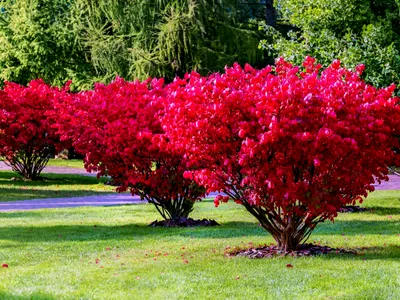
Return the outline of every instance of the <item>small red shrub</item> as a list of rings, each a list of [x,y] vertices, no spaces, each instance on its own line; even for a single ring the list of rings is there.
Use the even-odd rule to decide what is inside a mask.
[[[16,172],[25,178],[34,180],[39,178],[41,172],[47,163],[51,155],[62,149],[65,146],[60,141],[56,129],[52,128],[54,121],[54,103],[60,97],[67,92],[68,86],[64,89],[53,88],[44,83],[42,80],[34,80],[26,87],[13,83],[6,83],[3,91],[0,91],[0,155],[6,158],[7,162],[12,168]]]
[[[166,219],[178,219],[182,217],[187,217],[192,210],[194,202],[203,196],[205,190],[197,185],[194,181],[183,177],[186,167],[186,161],[183,156],[183,151],[171,146],[161,126],[160,119],[164,112],[161,99],[165,98],[165,93],[162,80],[127,82],[118,77],[114,82],[108,85],[97,84],[93,91],[82,92],[61,103],[58,108],[62,111],[62,116],[58,121],[61,135],[64,140],[71,139],[76,150],[85,155],[85,168],[89,171],[97,171],[99,176],[110,175],[119,186],[117,190],[121,192],[129,189],[132,194],[137,194],[156,206],[161,215]]]

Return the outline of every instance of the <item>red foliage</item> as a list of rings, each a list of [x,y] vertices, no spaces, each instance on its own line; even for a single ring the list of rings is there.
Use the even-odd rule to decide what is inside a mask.
[[[170,143],[166,138],[161,126],[159,117],[163,114],[162,100],[165,96],[162,80],[126,82],[118,77],[114,82],[109,85],[97,84],[93,91],[82,92],[60,104],[59,108],[62,112],[59,122],[60,131],[63,139],[73,139],[73,145],[78,152],[86,155],[85,162],[85,168],[89,171],[97,171],[99,176],[109,174],[119,186],[117,190],[122,191],[129,189],[132,194],[137,194],[154,204],[165,219],[187,217],[192,209],[194,201],[199,200],[204,193],[204,189],[198,187],[192,180],[184,178],[185,164],[182,152],[170,147]]]
[[[177,79],[168,86],[169,95],[165,99],[166,113],[163,119],[163,128],[175,146],[185,151],[190,171],[184,175],[205,186],[208,192],[221,191],[237,202],[245,206],[275,238],[279,247],[290,250],[306,239],[317,224],[327,219],[333,220],[341,206],[361,201],[373,187],[374,181],[388,180],[386,166],[392,164],[395,158],[392,148],[398,146],[398,140],[392,136],[398,132],[399,108],[397,104],[400,99],[392,97],[395,85],[380,90],[364,83],[359,77],[363,69],[362,65],[353,72],[340,67],[340,62],[336,61],[322,73],[314,58],[306,58],[302,69],[281,59],[277,60],[276,66],[256,70],[247,65],[243,69],[238,65],[226,69],[225,74],[213,74],[205,78],[194,72],[183,79]],[[215,201],[216,206],[229,198],[219,196]]]
[[[3,91],[0,91],[0,156],[5,157],[14,170],[19,173],[24,177],[30,179],[37,179],[48,160],[50,155],[63,148],[63,144],[59,142],[59,137],[55,129],[52,128],[54,112],[54,102],[66,92],[69,86],[62,90],[48,86],[41,80],[34,80],[26,87],[13,83],[6,83]]]

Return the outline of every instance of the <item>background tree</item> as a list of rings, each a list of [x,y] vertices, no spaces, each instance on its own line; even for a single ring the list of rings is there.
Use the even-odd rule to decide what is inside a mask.
[[[0,79],[26,84],[32,79],[41,78],[53,85],[61,86],[69,79],[73,80],[72,89],[79,90],[92,88],[94,82],[109,82],[118,75],[130,80],[152,77],[164,77],[169,80],[195,69],[204,74],[220,70],[236,61],[243,63],[249,62],[255,65],[264,66],[268,58],[265,52],[257,48],[259,41],[264,35],[258,28],[254,21],[249,22],[247,18],[254,18],[253,13],[244,10],[245,6],[240,6],[236,0],[157,0],[153,1],[99,0],[36,0],[0,1]]]
[[[240,22],[237,1],[201,0],[179,0],[169,1],[165,0],[147,1],[101,1],[77,0],[75,6],[76,11],[74,23],[79,32],[80,41],[90,55],[92,63],[106,82],[117,74],[127,79],[154,77],[165,77],[169,80],[175,77],[195,69],[202,73],[207,73],[217,70],[222,70],[225,65],[237,61],[244,63],[249,61],[256,65],[261,65],[265,63],[265,53],[255,48],[261,36],[255,24]]]
[[[365,64],[366,68],[364,75],[366,81],[376,86],[386,86],[394,82],[400,82],[400,2],[395,0],[351,0],[347,1],[341,0],[280,0],[275,3],[279,13],[279,26],[275,29],[267,25],[267,32],[272,36],[272,40],[265,40],[261,45],[270,50],[276,56],[281,56],[300,65],[305,56],[309,55],[315,57],[322,65],[327,66],[335,59],[340,59],[346,67],[352,68],[361,63]]]
[[[33,79],[42,78],[46,82],[55,86],[62,86],[70,79],[76,79],[77,74],[91,74],[94,70],[89,62],[85,53],[78,43],[71,20],[71,6],[73,1],[59,0],[46,1],[42,0],[26,0],[21,1],[0,1],[0,79],[14,82],[25,85]]]
[[[316,65],[314,58],[306,58],[303,71],[280,58],[275,67],[269,66],[258,71],[247,65],[244,70],[238,65],[226,69],[225,74],[214,74],[205,78],[194,72],[185,80],[177,80],[168,87],[173,91],[166,99],[167,112],[163,119],[163,125],[174,146],[185,150],[189,170],[186,176],[205,186],[208,192],[223,191],[227,196],[220,196],[215,199],[215,204],[232,199],[246,208],[274,238],[282,251],[294,251],[299,244],[304,243],[317,225],[327,219],[333,220],[341,206],[359,201],[374,189],[374,181],[388,180],[386,167],[396,159],[392,147],[399,143],[393,135],[399,131],[398,121],[400,110],[397,98],[392,97],[395,86],[379,90],[364,83],[359,77],[365,67],[359,65],[354,73],[341,66],[338,60],[321,73],[321,65]]]

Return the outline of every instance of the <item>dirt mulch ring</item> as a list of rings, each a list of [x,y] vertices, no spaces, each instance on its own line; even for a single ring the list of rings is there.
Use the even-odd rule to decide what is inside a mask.
[[[342,207],[339,210],[339,212],[344,213],[352,213],[365,212],[369,210],[367,208],[363,208],[359,206],[347,205]]]
[[[191,218],[181,218],[177,220],[168,219],[170,220],[155,221],[153,222],[148,226],[159,227],[188,227],[207,226],[217,226],[221,225],[219,224],[214,220],[206,219],[199,220],[195,220]]]
[[[357,255],[357,251],[337,248],[331,248],[327,246],[323,246],[312,244],[303,244],[298,247],[298,249],[288,252],[279,249],[276,245],[264,246],[256,248],[242,249],[238,249],[226,250],[225,255],[228,256],[243,256],[254,259],[259,258],[270,258],[283,256],[300,257],[309,256],[313,256],[331,253],[342,254],[348,254]]]

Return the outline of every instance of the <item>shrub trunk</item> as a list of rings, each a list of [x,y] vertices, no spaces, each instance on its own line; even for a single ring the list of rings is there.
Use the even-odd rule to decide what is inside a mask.
[[[165,199],[154,197],[145,197],[148,201],[148,202],[153,204],[156,208],[162,217],[166,220],[178,220],[182,218],[188,218],[189,214],[193,211],[194,202],[193,201],[181,196],[176,197],[178,198],[172,199]]]
[[[17,173],[25,179],[30,180],[37,180],[42,179],[40,175],[43,170],[47,164],[50,158],[54,151],[53,151],[52,147],[47,147],[38,152],[36,151],[20,151],[13,156],[7,159],[6,164],[11,167],[13,171]]]
[[[319,216],[314,217],[308,216],[310,215],[299,217],[294,216],[292,217],[285,217],[277,211],[271,211],[266,208],[259,206],[252,206],[246,201],[242,201],[242,203],[251,214],[256,217],[262,227],[270,233],[275,240],[279,249],[285,252],[289,252],[297,249],[299,245],[304,244],[308,239],[317,224],[323,221],[323,218]]]

